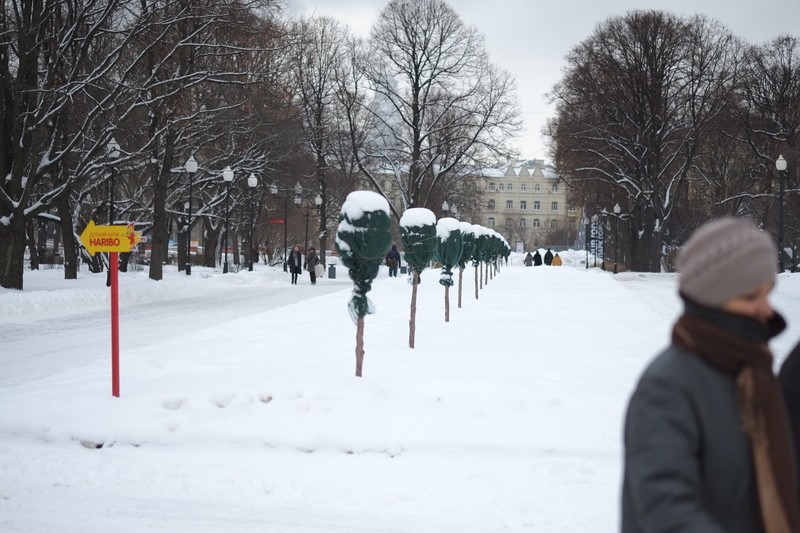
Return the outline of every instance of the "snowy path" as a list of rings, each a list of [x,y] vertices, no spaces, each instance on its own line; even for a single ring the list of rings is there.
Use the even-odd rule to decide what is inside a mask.
[[[164,341],[163,337],[153,332],[170,331],[175,335],[182,335],[233,320],[289,305],[324,294],[350,288],[348,281],[322,281],[313,287],[305,282],[293,287],[285,284],[264,286],[229,286],[195,296],[188,296],[138,303],[126,304],[123,291],[125,279],[121,278],[120,325],[120,349],[145,348]],[[104,309],[81,313],[82,302],[72,303],[71,313],[55,318],[49,316],[20,323],[0,323],[0,388],[50,375],[65,369],[93,363],[99,359],[110,360],[110,303]],[[99,289],[105,298],[106,289]]]

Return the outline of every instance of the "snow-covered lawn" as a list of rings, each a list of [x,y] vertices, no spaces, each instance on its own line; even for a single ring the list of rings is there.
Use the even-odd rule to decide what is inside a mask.
[[[254,272],[229,273],[199,268],[189,277],[169,269],[161,283],[148,280],[145,272],[129,272],[120,276],[121,322],[121,398],[111,397],[108,291],[104,275],[81,274],[79,281],[65,282],[57,269],[26,273],[24,292],[0,290],[0,531],[138,532],[142,531],[397,532],[607,532],[617,530],[621,458],[621,427],[626,402],[641,369],[665,343],[680,308],[674,275],[622,273],[617,275],[582,266],[583,253],[565,253],[566,266],[525,268],[518,254],[474,298],[474,269],[465,270],[462,309],[457,309],[457,286],[451,290],[450,323],[444,323],[444,288],[438,284],[439,270],[425,270],[418,294],[416,349],[408,349],[410,288],[404,276],[389,278],[384,267],[370,294],[378,313],[366,317],[364,378],[355,378],[355,328],[346,309],[352,287],[343,269],[312,287],[306,276],[294,287],[284,272],[259,265]],[[778,363],[800,337],[800,276],[782,274],[773,301],[791,325],[773,344]]]

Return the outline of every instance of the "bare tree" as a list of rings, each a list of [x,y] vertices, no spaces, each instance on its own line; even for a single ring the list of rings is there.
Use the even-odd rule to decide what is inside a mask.
[[[358,167],[374,188],[386,197],[396,218],[407,208],[431,206],[441,194],[445,178],[467,162],[479,161],[494,155],[506,156],[509,152],[506,142],[519,126],[515,81],[509,74],[489,62],[481,35],[473,28],[467,27],[453,9],[441,0],[393,0],[385,8],[373,28],[366,46],[353,54],[354,69],[347,86],[342,86],[342,104],[350,114],[349,123],[353,150]],[[380,175],[392,174],[396,194],[390,193]]]
[[[660,271],[663,238],[675,213],[676,201],[684,191],[687,178],[697,156],[703,128],[722,112],[730,98],[738,58],[736,40],[721,25],[701,17],[686,20],[658,11],[635,11],[599,24],[593,35],[574,48],[568,56],[565,76],[551,94],[557,106],[557,118],[549,125],[557,168],[570,185],[598,198],[609,208],[618,201],[630,215],[630,240],[633,268],[642,271]],[[582,188],[580,182],[594,182]]]

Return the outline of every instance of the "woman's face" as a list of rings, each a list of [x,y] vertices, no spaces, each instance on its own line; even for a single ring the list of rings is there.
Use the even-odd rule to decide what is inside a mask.
[[[722,310],[734,314],[750,317],[765,323],[773,316],[774,312],[768,299],[769,294],[774,286],[774,282],[766,282],[739,296],[733,298],[729,300],[722,305]]]

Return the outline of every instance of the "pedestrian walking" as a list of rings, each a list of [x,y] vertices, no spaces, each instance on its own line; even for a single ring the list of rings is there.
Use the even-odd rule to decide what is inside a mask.
[[[524,259],[524,266],[529,267],[533,265],[533,257],[530,252],[528,252]]]
[[[311,284],[314,285],[316,284],[316,266],[321,263],[319,257],[317,254],[314,247],[310,247],[308,252],[305,258],[305,267],[309,272]]]
[[[548,266],[552,264],[553,256],[553,254],[549,248],[548,248],[545,254],[544,255],[544,264]]]
[[[536,266],[541,266],[543,261],[542,262],[542,257],[538,249],[534,252],[533,259],[533,265]]]
[[[562,260],[558,253],[555,253],[552,260],[552,266],[562,266]]]
[[[396,245],[397,244],[392,244],[390,251],[386,254],[385,261],[389,269],[389,277],[397,277],[398,270],[401,261],[401,257]]]
[[[295,245],[289,254],[288,263],[289,270],[291,274],[291,284],[297,284],[298,276],[302,273],[302,268],[303,256],[299,246]]]
[[[787,326],[783,318],[771,306],[767,297],[775,284],[777,248],[771,238],[746,219],[728,217],[710,222],[697,229],[680,251],[677,261],[679,294],[685,309],[673,327],[671,345],[659,354],[644,371],[629,402],[625,421],[621,532],[682,531],[741,533],[800,531],[800,516],[791,437],[779,384],[772,371],[772,356],[767,342]]]

